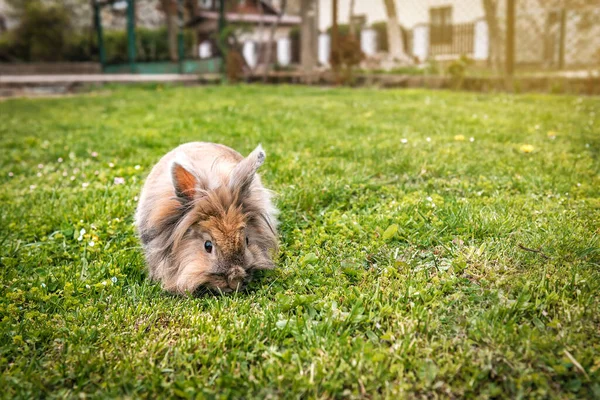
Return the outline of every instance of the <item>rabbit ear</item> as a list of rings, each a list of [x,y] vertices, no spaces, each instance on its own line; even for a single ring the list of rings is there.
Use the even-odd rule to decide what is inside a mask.
[[[259,167],[263,164],[266,157],[266,155],[261,145],[258,145],[256,149],[240,162],[232,171],[230,177],[229,186],[231,190],[239,190],[240,194],[246,192],[249,188]]]
[[[171,176],[176,195],[181,199],[192,200],[200,188],[200,179],[192,172],[181,163],[177,161],[174,161],[171,166]]]

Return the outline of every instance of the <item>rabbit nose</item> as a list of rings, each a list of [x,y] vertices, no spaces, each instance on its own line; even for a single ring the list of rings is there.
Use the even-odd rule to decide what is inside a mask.
[[[237,267],[232,267],[229,271],[227,278],[228,287],[234,290],[239,289],[242,285],[243,281],[246,276],[246,273],[242,267],[236,266]]]

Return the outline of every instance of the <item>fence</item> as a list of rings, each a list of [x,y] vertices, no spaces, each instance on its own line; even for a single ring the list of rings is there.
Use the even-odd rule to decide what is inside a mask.
[[[476,68],[487,69],[496,73],[544,73],[571,70],[600,71],[600,0],[449,0],[442,2],[430,0],[397,0],[397,12],[403,33],[404,51],[418,63],[450,61],[465,56],[474,60]],[[383,41],[378,39],[361,41],[363,51],[370,57],[376,57],[387,49],[380,48]],[[360,29],[372,31],[372,35],[382,35],[382,31],[376,28],[379,22],[369,18],[371,10],[367,10],[366,24]],[[330,40],[322,37],[319,51],[321,63],[326,63]]]
[[[600,73],[600,0],[395,0],[405,54],[418,65],[450,62],[465,55],[475,61],[473,68],[487,69],[494,73],[520,74],[579,71]],[[158,0],[95,0],[81,3],[73,21],[89,27],[69,35],[69,54],[79,38],[85,51],[79,51],[75,60],[68,55],[56,59],[67,61],[95,61],[99,56],[108,71],[115,65],[121,69],[129,65],[130,70],[141,70],[135,66],[145,63],[154,70],[160,70],[158,62],[169,71],[199,72],[198,59],[212,59],[220,53],[215,45],[219,23],[216,1]],[[280,21],[270,53],[270,59],[266,60],[266,40],[275,16],[264,15],[233,13],[231,23],[242,23],[248,32],[243,35],[244,51],[248,64],[276,63],[283,67],[300,63],[300,16],[288,6],[289,12]],[[363,51],[370,60],[385,60],[388,45],[385,3],[380,0],[338,0],[343,12],[339,13],[340,30],[351,19],[347,12],[350,2],[355,3],[356,12],[353,16]],[[317,54],[320,64],[328,65],[332,42],[327,33],[328,27],[320,23]],[[22,60],[9,51],[7,44],[0,39],[0,60],[43,61],[39,60]],[[332,1],[321,0],[317,15],[323,14]],[[104,26],[104,34],[96,37],[87,32],[101,31]],[[172,61],[185,59],[189,63],[177,65]],[[243,3],[227,0],[232,7]],[[185,21],[185,29],[180,29],[181,21]],[[18,50],[24,46],[12,46]],[[254,4],[248,0],[243,4]]]

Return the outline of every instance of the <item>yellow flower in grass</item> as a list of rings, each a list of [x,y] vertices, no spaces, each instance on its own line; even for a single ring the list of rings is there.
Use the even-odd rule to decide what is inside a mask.
[[[454,138],[455,141],[463,141],[465,140],[465,136],[463,135],[455,135]]]
[[[529,144],[524,144],[520,146],[520,151],[522,151],[524,153],[530,153],[534,150],[534,146]]]
[[[547,134],[548,138],[552,140],[556,139],[557,135],[557,132],[553,131],[548,131]]]

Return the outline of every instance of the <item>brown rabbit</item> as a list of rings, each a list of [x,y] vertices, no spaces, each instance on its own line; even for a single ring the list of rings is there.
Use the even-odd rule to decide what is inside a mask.
[[[151,171],[142,190],[136,216],[136,225],[143,247],[151,278],[162,282],[163,288],[171,292],[183,294],[193,292],[200,286],[227,292],[239,289],[250,279],[252,271],[275,268],[272,258],[277,248],[277,211],[271,201],[272,193],[264,188],[256,171],[265,161],[265,153],[260,145],[246,158],[230,148],[219,144],[195,142],[182,145],[165,155]]]

